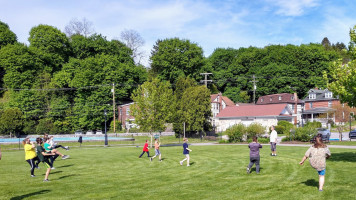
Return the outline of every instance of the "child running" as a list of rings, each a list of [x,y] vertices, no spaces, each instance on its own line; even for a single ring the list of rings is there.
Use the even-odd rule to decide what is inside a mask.
[[[25,159],[29,164],[31,168],[30,173],[31,171],[31,177],[35,177],[34,172],[35,168],[38,168],[38,164],[39,162],[35,149],[36,147],[34,143],[29,140],[31,139],[27,138],[25,139],[24,139],[22,143],[23,143],[25,152]]]
[[[144,143],[143,151],[139,157],[140,159],[145,152],[146,152],[148,156],[149,157],[150,157],[149,154],[148,141],[147,139],[145,145]]]
[[[182,140],[184,141],[183,146],[183,154],[184,154],[186,158],[181,161],[180,160],[180,165],[183,165],[183,162],[187,160],[187,166],[190,166],[190,159],[189,152],[193,151],[192,150],[188,148],[188,140],[189,139],[185,138]]]
[[[250,173],[251,168],[255,163],[256,167],[256,173],[259,174],[260,170],[260,160],[259,149],[262,148],[262,145],[258,143],[257,137],[255,136],[253,136],[253,142],[248,145],[248,146],[250,149],[250,162],[247,168],[247,173]]]
[[[44,147],[47,152],[51,152],[61,156],[63,158],[61,159],[65,159],[69,158],[69,155],[65,155],[59,152],[57,149],[53,148],[52,149],[51,142],[51,137],[49,138],[48,139],[43,142],[45,142]]]
[[[69,150],[69,146],[65,146],[65,147],[54,142],[53,138],[55,137],[51,136],[49,137],[50,141],[49,139],[50,142],[49,142],[51,146],[52,149],[62,148],[68,151]]]
[[[51,152],[46,152],[46,151],[42,146],[43,142],[41,138],[37,138],[36,141],[38,145],[36,149],[37,150],[37,154],[40,161],[44,163],[47,168],[47,170],[45,176],[44,182],[49,182],[48,177],[51,170],[51,165],[49,161],[49,157],[55,155],[55,153]]]
[[[159,151],[160,144],[156,138],[155,141],[155,155],[154,156],[150,158],[150,162],[151,161],[158,155],[159,155],[159,161],[162,161],[161,156],[160,149]]]

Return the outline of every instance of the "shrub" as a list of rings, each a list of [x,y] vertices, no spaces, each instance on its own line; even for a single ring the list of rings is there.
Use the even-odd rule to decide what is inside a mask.
[[[295,126],[291,123],[287,121],[279,121],[278,124],[278,126],[282,126],[284,127],[283,134],[287,135],[288,136],[290,135],[290,131],[291,129],[295,129]]]
[[[260,137],[264,134],[266,129],[265,128],[265,127],[258,123],[253,123],[247,127],[247,137],[248,139],[253,137],[254,136]]]
[[[224,133],[226,136],[227,134],[229,138],[229,142],[241,142],[243,141],[243,137],[246,133],[246,128],[244,124],[240,123],[235,125],[234,125],[228,128]]]
[[[268,144],[269,142],[269,138],[265,138],[261,137],[262,138],[258,138],[258,142],[262,144]],[[251,143],[252,142],[252,138],[250,138],[249,140],[248,138],[248,143]]]
[[[313,122],[307,122],[305,126],[307,127],[314,128],[321,128],[322,126],[321,122],[315,121]]]
[[[284,126],[276,125],[278,126],[274,126],[275,130],[277,133],[278,134],[284,134],[285,132],[285,127]]]
[[[317,130],[315,128],[309,127],[299,127],[301,128],[297,128],[295,134],[295,140],[305,142],[311,141],[310,140],[313,136],[317,134]]]

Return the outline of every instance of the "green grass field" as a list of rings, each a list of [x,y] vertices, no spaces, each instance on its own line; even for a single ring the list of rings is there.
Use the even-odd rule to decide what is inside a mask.
[[[191,151],[191,167],[179,166],[179,161],[184,158],[181,146],[160,147],[164,161],[159,163],[157,158],[150,162],[146,155],[139,159],[142,148],[122,146],[104,147],[75,147],[67,152],[71,157],[66,160],[59,160],[55,162],[56,169],[52,171],[49,178],[52,182],[42,182],[45,171],[44,164],[40,165],[40,169],[35,171],[36,177],[31,179],[28,163],[24,159],[24,151],[10,150],[4,151],[0,165],[0,199],[139,199],[356,199],[355,185],[356,175],[355,171],[356,161],[356,150],[330,148],[332,156],[327,162],[326,180],[323,193],[318,191],[318,176],[316,171],[306,162],[303,167],[298,164],[308,147],[277,147],[278,157],[269,157],[269,146],[264,146],[261,152],[261,173],[257,175],[253,169],[252,174],[246,174],[246,167],[249,161],[249,151],[246,145],[216,145],[200,146],[190,145]],[[155,153],[151,148],[150,153]]]

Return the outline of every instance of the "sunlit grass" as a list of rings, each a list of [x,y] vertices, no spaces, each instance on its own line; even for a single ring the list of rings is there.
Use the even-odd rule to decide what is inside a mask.
[[[0,162],[0,199],[7,199],[160,199],[356,199],[354,188],[356,157],[356,150],[331,148],[332,156],[327,162],[326,184],[323,192],[318,192],[318,175],[306,162],[304,166],[299,166],[298,164],[308,147],[278,147],[278,157],[269,156],[270,151],[268,144],[261,149],[261,172],[258,176],[253,169],[252,174],[246,174],[246,167],[249,161],[249,151],[246,145],[221,145],[199,146],[190,145],[191,151],[191,167],[179,166],[179,161],[184,158],[181,146],[160,147],[164,159],[160,163],[156,157],[151,163],[147,157],[138,158],[143,146],[113,146],[109,147],[93,146],[89,148],[85,146],[73,148],[67,152],[71,157],[66,160],[59,160],[55,162],[56,169],[51,172],[49,184],[42,182],[45,171],[44,165],[40,165],[41,169],[35,171],[36,178],[30,178],[29,166],[24,160],[24,151],[4,151],[2,160]],[[154,153],[152,148],[150,154]]]

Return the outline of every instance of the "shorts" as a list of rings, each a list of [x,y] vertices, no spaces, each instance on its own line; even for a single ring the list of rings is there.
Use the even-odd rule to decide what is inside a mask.
[[[48,168],[51,168],[49,161],[50,160],[44,160],[43,162],[48,170]]]
[[[274,142],[270,142],[271,146],[271,151],[276,151],[276,143]]]
[[[161,154],[159,149],[155,149],[155,155],[160,155]]]
[[[324,170],[318,171],[318,174],[324,176],[326,171],[325,168]]]
[[[185,158],[189,158],[189,154],[183,154],[187,157]]]

